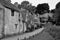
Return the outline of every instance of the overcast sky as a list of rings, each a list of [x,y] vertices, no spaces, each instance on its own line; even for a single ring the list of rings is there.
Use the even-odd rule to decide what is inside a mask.
[[[25,0],[28,1],[31,3],[33,4],[31,5],[37,6],[37,4],[38,4],[41,3],[39,4],[44,3],[48,3],[50,7],[50,9],[54,9],[56,4],[59,2],[60,2],[60,0]],[[11,0],[12,2],[13,3],[18,2],[19,4],[23,1],[26,1],[24,0]]]

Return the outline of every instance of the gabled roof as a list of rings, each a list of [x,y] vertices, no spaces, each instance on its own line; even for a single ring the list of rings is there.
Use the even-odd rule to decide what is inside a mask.
[[[3,6],[16,11],[17,11],[21,10],[17,8],[19,7],[17,7],[11,3],[8,2],[4,0],[0,0],[0,2]]]

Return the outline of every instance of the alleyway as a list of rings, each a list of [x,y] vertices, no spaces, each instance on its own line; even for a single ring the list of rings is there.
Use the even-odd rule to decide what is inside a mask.
[[[38,29],[30,33],[26,33],[22,35],[12,37],[1,39],[4,40],[21,40],[25,38],[29,38],[31,36],[39,33],[45,28],[42,28]]]

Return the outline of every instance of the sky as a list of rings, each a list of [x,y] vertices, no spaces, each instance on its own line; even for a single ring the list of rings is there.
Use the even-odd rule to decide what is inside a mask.
[[[55,6],[59,1],[60,3],[60,0],[25,0],[28,1],[31,3],[33,4],[31,5],[37,6],[39,4],[44,3],[48,3],[50,7],[50,10],[55,8]],[[22,1],[26,1],[24,0],[11,0],[13,4],[16,2],[18,2],[20,5]]]

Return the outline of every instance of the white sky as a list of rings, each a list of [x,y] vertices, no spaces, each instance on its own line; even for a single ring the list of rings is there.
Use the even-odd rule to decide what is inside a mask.
[[[60,1],[60,0],[26,0],[29,1],[31,3],[33,4],[31,5],[37,6],[37,4],[42,3],[48,3],[50,7],[50,9],[54,9],[56,4]],[[13,3],[18,2],[19,4],[23,1],[26,1],[24,0],[11,0],[12,2]]]

